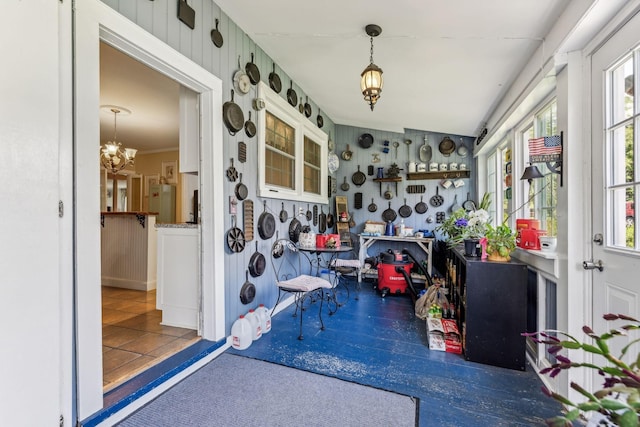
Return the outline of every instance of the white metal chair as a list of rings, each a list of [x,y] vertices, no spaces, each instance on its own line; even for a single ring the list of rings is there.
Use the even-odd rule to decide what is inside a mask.
[[[363,266],[359,259],[359,247],[357,239],[356,240],[352,234],[351,239],[351,245],[352,251],[348,252],[344,258],[339,258],[333,259],[330,266],[336,273],[338,280],[344,280],[341,276],[348,275],[355,275],[357,281],[356,284],[356,292],[355,299],[359,300],[359,293],[361,286],[361,271]],[[344,285],[348,292],[346,284]]]
[[[325,330],[322,315],[323,302],[325,298],[325,290],[331,289],[332,285],[328,280],[301,272],[306,271],[311,272],[312,265],[306,253],[300,251],[296,244],[287,239],[278,239],[272,244],[271,259],[272,265],[278,290],[278,298],[272,310],[272,315],[284,295],[293,293],[296,307],[293,317],[297,316],[300,310],[300,331],[298,339],[303,340],[303,311],[307,302],[307,308],[311,303],[320,300],[319,317],[321,325],[321,330]]]

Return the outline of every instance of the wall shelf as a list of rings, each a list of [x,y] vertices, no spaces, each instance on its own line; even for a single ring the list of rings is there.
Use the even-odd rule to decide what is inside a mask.
[[[398,192],[398,185],[397,183],[402,181],[402,177],[391,177],[387,178],[374,178],[373,181],[379,183],[380,191],[380,196],[383,197],[383,193],[382,188],[383,183],[395,183],[395,193],[397,196]]]
[[[427,172],[423,172],[407,173],[407,180],[416,180],[439,179],[447,179],[470,178],[470,170],[459,170],[457,171],[449,171]]]

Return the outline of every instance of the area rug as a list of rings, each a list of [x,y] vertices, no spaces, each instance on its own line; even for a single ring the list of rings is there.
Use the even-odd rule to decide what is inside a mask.
[[[352,426],[358,425],[375,426],[416,426],[417,400],[411,397],[275,364],[225,353],[220,356],[118,424],[123,427],[204,426]]]

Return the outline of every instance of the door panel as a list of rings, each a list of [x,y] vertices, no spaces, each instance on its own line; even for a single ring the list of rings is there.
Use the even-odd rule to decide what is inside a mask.
[[[637,128],[639,107],[634,88],[638,86],[638,75],[640,31],[640,16],[636,16],[606,42],[592,57],[591,83],[592,93],[592,207],[592,233],[604,233],[603,244],[592,244],[593,260],[602,260],[603,271],[593,269],[593,313],[594,329],[598,334],[613,327],[601,317],[607,313],[622,313],[638,318],[640,314],[640,286],[636,275],[640,268],[640,247],[638,239],[638,221],[632,209],[640,193],[639,149]],[[621,338],[617,344],[615,339],[611,346],[617,352],[625,344]],[[596,379],[594,385],[602,381]]]

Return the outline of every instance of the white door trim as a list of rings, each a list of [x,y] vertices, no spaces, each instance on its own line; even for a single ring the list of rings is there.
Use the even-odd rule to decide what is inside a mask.
[[[76,136],[76,224],[77,314],[77,355],[78,419],[84,419],[102,408],[102,364],[100,290],[100,241],[98,215],[99,211],[99,170],[97,160],[99,141],[99,42],[102,40],[200,94],[202,117],[207,119],[201,121],[201,144],[202,166],[200,179],[202,186],[200,202],[202,207],[201,229],[203,246],[202,258],[203,338],[215,341],[225,338],[224,285],[224,225],[222,216],[212,214],[223,205],[223,181],[213,172],[223,170],[222,156],[215,156],[213,148],[222,146],[222,84],[221,80],[98,0],[86,0],[76,3],[76,83],[76,116],[74,125]]]

